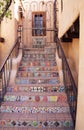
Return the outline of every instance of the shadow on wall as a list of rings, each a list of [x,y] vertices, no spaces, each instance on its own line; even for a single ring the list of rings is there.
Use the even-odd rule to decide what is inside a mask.
[[[72,75],[76,84],[77,87],[78,85],[78,74],[75,69],[76,68],[74,63],[72,59],[68,58],[70,59],[67,59],[68,63],[72,73]]]

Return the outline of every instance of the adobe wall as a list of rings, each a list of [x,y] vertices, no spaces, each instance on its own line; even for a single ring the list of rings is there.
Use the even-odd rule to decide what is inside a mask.
[[[2,64],[6,57],[9,53],[10,50],[15,42],[16,37],[17,33],[16,28],[17,28],[16,24],[17,26],[17,23],[14,17],[14,5],[13,2],[10,8],[12,12],[12,19],[11,20],[6,18],[5,17],[1,23],[1,25],[0,32],[1,32],[0,36],[4,38],[5,40],[5,42],[4,43],[0,43],[0,66]]]
[[[61,0],[58,0],[59,6],[59,37],[62,37],[63,35],[70,27],[77,18],[80,12],[81,6],[84,6],[84,1],[83,0],[79,1],[81,0],[72,0],[66,1],[68,0],[62,0],[62,4],[61,5]],[[63,8],[62,6],[63,4]]]

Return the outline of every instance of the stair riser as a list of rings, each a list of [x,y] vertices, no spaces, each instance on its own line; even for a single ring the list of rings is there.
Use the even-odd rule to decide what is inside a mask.
[[[37,93],[44,92],[64,92],[65,91],[65,87],[63,86],[45,86],[47,87],[37,86],[39,87],[35,86],[36,87],[25,86],[21,87],[23,86],[19,87],[21,86],[16,86],[12,87],[8,87],[7,90],[9,92],[39,92]]]
[[[16,84],[53,84],[51,85],[56,84],[58,85],[59,83],[58,79],[39,79],[41,78],[37,79],[33,78],[34,79],[27,79],[17,78],[16,80]]]
[[[48,59],[55,58],[55,55],[53,54],[45,54],[47,53],[43,54],[29,54],[25,53],[24,52],[23,57],[27,58],[25,57],[35,59],[36,58],[45,59],[50,58]]]
[[[23,57],[22,61],[23,60],[24,61],[28,60],[33,61],[46,61],[46,58],[41,59],[43,58],[33,58]],[[56,58],[47,58],[47,61],[51,61],[51,62],[56,60],[54,59]]]
[[[45,78],[46,77],[58,77],[59,76],[58,72],[29,72],[25,71],[21,72],[19,71],[17,75],[17,77],[24,77],[22,78],[27,77],[40,77],[38,78],[43,77]]]
[[[33,61],[27,60],[29,61],[26,60],[24,61],[22,61],[20,65],[21,66],[36,67],[35,66],[48,67],[52,67],[57,65],[58,64],[54,61],[50,62],[51,61],[35,61],[37,60]]]
[[[33,107],[28,107],[24,106],[26,107],[22,106],[24,107],[12,106],[1,106],[0,108],[0,112],[14,113],[30,113],[34,114],[35,112],[35,114],[40,113],[46,114],[55,113],[53,114],[58,113],[69,113],[69,107],[68,106],[66,107],[45,107],[47,106],[43,107],[42,106],[40,107],[35,106]]]
[[[57,71],[57,67],[44,67],[38,66],[28,67],[26,64],[25,67],[20,66],[18,70],[18,71],[22,72],[26,71],[29,72],[33,72],[44,71],[42,72],[49,71],[55,71],[56,72]]]
[[[62,103],[63,102],[67,102],[67,98],[66,95],[62,95],[58,94],[57,96],[39,96],[41,95],[37,96],[39,95],[33,96],[22,96],[21,94],[21,97],[18,93],[18,95],[5,95],[4,100],[5,101],[20,101],[20,102],[24,101],[33,102],[58,102]]]
[[[57,121],[59,120],[55,121],[56,120],[50,121],[44,121],[40,120],[42,121],[35,120],[37,121],[33,120],[35,121],[22,120],[24,121],[20,120],[7,120],[9,121],[5,120],[7,121],[3,120],[1,121],[0,122],[0,127],[9,127],[7,126],[11,127],[15,126],[13,127],[19,127],[17,126],[22,127],[35,128],[40,128],[38,129],[43,128],[51,128],[49,127],[54,128],[59,128],[64,127],[65,128],[69,127],[73,127],[72,121],[64,120],[66,121]]]

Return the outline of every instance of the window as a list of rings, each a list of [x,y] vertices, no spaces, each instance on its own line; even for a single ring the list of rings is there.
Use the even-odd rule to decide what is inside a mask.
[[[35,36],[45,36],[46,34],[46,30],[45,32],[46,26],[46,13],[44,12],[33,12],[32,15],[32,35]]]

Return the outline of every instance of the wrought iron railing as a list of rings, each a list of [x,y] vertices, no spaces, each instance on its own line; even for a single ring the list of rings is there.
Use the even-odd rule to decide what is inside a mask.
[[[76,116],[77,102],[77,95],[78,91],[77,93],[77,87],[73,78],[70,68],[68,63],[64,52],[62,47],[60,39],[59,40],[58,35],[57,20],[57,9],[58,11],[57,6],[57,0],[55,0],[54,5],[54,27],[55,31],[53,32],[55,32],[54,39],[56,43],[56,46],[59,57],[62,59],[62,64],[63,76],[65,87],[66,92],[68,101],[70,108],[71,115],[73,120],[74,126],[75,128]]]
[[[61,44],[60,40],[58,40],[57,44],[56,42],[57,46],[57,49],[59,57],[62,59],[62,66],[63,76],[65,87],[66,92],[68,101],[70,108],[71,115],[73,120],[74,126],[75,127],[76,116],[77,102],[77,87],[73,78],[70,68],[65,55],[62,47]]]
[[[19,51],[20,41],[19,43],[20,39],[18,37],[14,45],[10,51],[8,55],[5,60],[0,69],[0,104],[2,102],[5,94],[6,93],[8,84],[9,84],[10,76],[12,68],[12,61],[13,57],[17,57]]]

